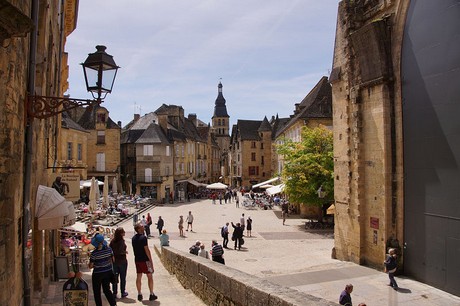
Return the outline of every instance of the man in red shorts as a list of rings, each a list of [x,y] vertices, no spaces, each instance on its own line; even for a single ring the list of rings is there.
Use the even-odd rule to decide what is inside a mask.
[[[150,251],[148,245],[147,238],[144,234],[144,227],[139,222],[133,227],[136,233],[132,239],[132,245],[135,258],[136,271],[137,275],[136,281],[136,285],[138,292],[138,301],[142,301],[143,299],[141,290],[142,286],[142,274],[146,274],[148,279],[148,285],[150,292],[149,300],[152,301],[156,300],[158,297],[154,294],[153,289],[153,263]]]

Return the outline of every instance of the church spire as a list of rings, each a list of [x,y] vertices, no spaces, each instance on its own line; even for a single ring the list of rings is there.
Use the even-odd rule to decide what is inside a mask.
[[[218,95],[215,101],[215,105],[213,117],[224,117],[228,118],[229,116],[227,112],[226,105],[226,101],[224,97],[223,96],[223,86],[221,82],[219,82],[218,87]]]

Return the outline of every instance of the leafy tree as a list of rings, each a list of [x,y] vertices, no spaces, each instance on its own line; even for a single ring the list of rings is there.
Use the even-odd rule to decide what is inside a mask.
[[[313,205],[320,206],[326,202],[334,199],[334,176],[333,172],[334,168],[333,155],[333,132],[323,127],[311,128],[304,127],[301,132],[302,142],[294,142],[288,139],[282,144],[277,146],[277,152],[284,156],[284,167],[282,173],[283,180],[286,184],[285,191],[291,201],[308,205]]]

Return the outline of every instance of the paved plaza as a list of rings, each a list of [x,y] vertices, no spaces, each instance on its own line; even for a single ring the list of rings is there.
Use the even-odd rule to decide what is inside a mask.
[[[170,246],[188,253],[188,248],[197,240],[201,241],[210,249],[212,238],[221,242],[220,229],[226,222],[239,222],[242,213],[246,217],[251,216],[253,223],[252,237],[245,236],[245,244],[241,251],[230,249],[225,250],[226,265],[283,286],[288,287],[335,302],[347,283],[351,283],[355,286],[352,295],[354,305],[364,302],[368,305],[380,306],[397,305],[419,306],[424,305],[460,305],[460,298],[405,277],[396,277],[401,290],[395,291],[386,285],[389,279],[385,273],[351,263],[331,259],[331,251],[334,244],[332,231],[305,231],[305,220],[295,216],[289,217],[283,227],[278,206],[271,210],[264,210],[256,208],[235,207],[235,202],[224,204],[212,204],[211,200],[192,200],[192,202],[169,204],[155,207],[149,210],[154,222],[161,216],[165,221],[165,228],[170,236]],[[183,288],[178,281],[163,268],[156,254],[151,247],[155,268],[155,293],[160,298],[152,303],[145,300],[141,304],[148,305],[205,305],[191,291]],[[135,287],[135,270],[130,239],[133,234],[132,220],[128,220],[118,225],[125,227],[129,256],[127,298],[117,300],[117,305],[127,305],[139,303],[136,299],[137,293]],[[62,282],[50,285],[48,298],[42,305],[62,305]],[[178,226],[179,215],[184,215],[184,220],[190,210],[194,216],[193,231],[184,231],[186,237],[179,237]],[[155,236],[149,239],[150,246],[159,245],[158,233],[153,224],[151,231]],[[143,297],[149,297],[145,276],[143,282]],[[84,279],[90,282],[91,274],[90,270],[85,270]],[[95,305],[91,299],[90,305]],[[231,240],[228,247],[233,245]],[[90,284],[90,298],[92,293]]]

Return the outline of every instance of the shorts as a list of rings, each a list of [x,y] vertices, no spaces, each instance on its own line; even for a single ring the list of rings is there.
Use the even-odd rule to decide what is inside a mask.
[[[147,262],[142,261],[144,262],[135,262],[136,268],[136,273],[141,273],[146,274],[153,273],[154,271],[153,266],[150,261],[145,261]],[[150,267],[150,272],[149,270]]]
[[[193,223],[194,222],[189,222],[187,223],[191,225]]]

